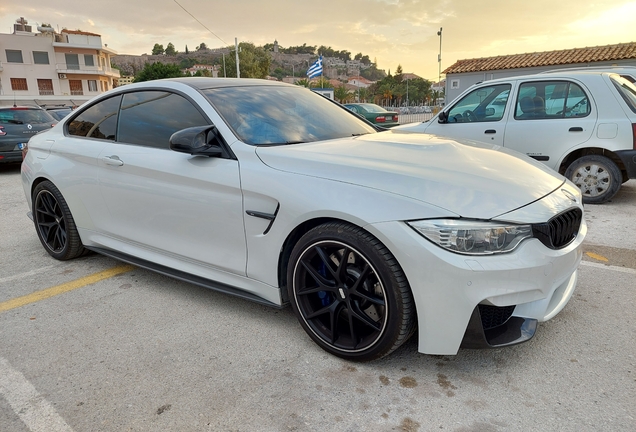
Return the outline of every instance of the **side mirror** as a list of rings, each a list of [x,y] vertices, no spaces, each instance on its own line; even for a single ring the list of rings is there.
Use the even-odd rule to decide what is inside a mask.
[[[487,117],[495,115],[495,109],[491,107],[485,109],[485,116]]]
[[[189,154],[196,156],[219,157],[225,157],[226,155],[224,150],[219,144],[217,127],[208,125],[206,126],[192,127],[175,132],[170,138],[169,142],[171,150]]]
[[[438,123],[447,123],[448,121],[448,114],[444,111],[440,111],[438,117]]]

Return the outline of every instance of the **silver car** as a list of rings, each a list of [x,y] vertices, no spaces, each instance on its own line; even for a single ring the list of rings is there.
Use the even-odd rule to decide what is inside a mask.
[[[276,308],[291,305],[306,333],[324,350],[346,359],[364,361],[386,356],[417,332],[420,353],[455,355],[460,347],[487,348],[507,346],[529,340],[537,331],[537,323],[552,318],[566,306],[574,291],[586,230],[580,191],[568,180],[532,159],[483,145],[473,145],[421,134],[381,131],[336,103],[299,86],[263,80],[186,78],[146,82],[117,88],[88,102],[47,132],[32,138],[21,170],[24,190],[37,235],[46,251],[56,259],[68,260],[92,251]]]

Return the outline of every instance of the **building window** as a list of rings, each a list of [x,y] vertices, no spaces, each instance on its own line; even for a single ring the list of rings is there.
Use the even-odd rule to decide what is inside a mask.
[[[54,93],[53,88],[53,84],[51,79],[37,79],[38,87],[40,96],[41,95],[53,95]]]
[[[11,87],[13,91],[24,91],[28,90],[27,82],[26,78],[10,78],[11,83]]]
[[[95,56],[86,54],[85,56],[84,54],[84,61],[86,66],[94,66],[94,57]]]
[[[69,53],[65,54],[65,58],[67,66],[67,69],[72,70],[79,70],[80,68],[79,62],[79,58],[77,54],[67,54]]]
[[[34,64],[49,64],[49,59],[48,52],[45,52],[33,51]]]
[[[456,80],[451,80],[451,89],[459,89],[460,85],[460,80],[458,79],[454,79]]]
[[[69,84],[71,95],[83,95],[83,90],[82,81],[80,80],[69,80]]]
[[[6,51],[7,61],[9,63],[23,63],[22,51],[20,50],[11,50],[7,49]]]
[[[97,81],[95,80],[88,80],[88,88],[89,92],[97,92]]]

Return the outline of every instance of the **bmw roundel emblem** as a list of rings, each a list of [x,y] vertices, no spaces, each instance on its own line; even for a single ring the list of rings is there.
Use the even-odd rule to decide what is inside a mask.
[[[32,125],[31,124],[27,124],[27,127],[30,131],[32,129]]]

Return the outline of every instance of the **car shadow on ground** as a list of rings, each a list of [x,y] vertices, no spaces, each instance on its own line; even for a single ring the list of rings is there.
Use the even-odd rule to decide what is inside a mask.
[[[19,163],[10,163],[6,164],[0,164],[0,175],[6,175],[19,173],[21,168],[21,164]]]

